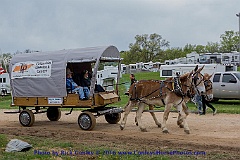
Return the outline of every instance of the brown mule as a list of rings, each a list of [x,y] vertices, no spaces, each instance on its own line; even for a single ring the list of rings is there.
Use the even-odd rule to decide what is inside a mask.
[[[136,121],[142,131],[146,131],[146,129],[143,125],[142,127],[141,116],[146,103],[152,111],[154,105],[163,106],[165,105],[165,109],[163,119],[163,124],[159,123],[156,118],[154,112],[150,112],[155,122],[158,127],[162,127],[162,131],[165,133],[169,133],[166,127],[166,123],[171,107],[174,106],[178,109],[179,116],[178,120],[184,128],[185,133],[190,133],[188,125],[186,121],[186,115],[183,108],[182,109],[182,104],[189,100],[191,98],[187,95],[192,91],[196,84],[201,87],[204,86],[200,72],[203,68],[203,67],[198,70],[195,67],[195,70],[189,73],[187,73],[179,77],[179,79],[181,86],[180,88],[182,95],[174,91],[174,78],[169,78],[164,81],[140,81],[131,86],[129,91],[131,97],[128,103],[125,108],[125,114],[120,126],[121,130],[123,130],[125,126],[128,114],[134,106],[138,106]],[[197,79],[196,80],[194,85],[193,79]]]

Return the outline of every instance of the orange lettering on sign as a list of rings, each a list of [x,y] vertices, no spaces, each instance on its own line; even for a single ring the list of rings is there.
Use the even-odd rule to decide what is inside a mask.
[[[15,67],[13,71],[14,72],[18,72],[23,71],[28,69],[32,66],[34,65],[32,64],[21,64],[23,65],[15,66]]]

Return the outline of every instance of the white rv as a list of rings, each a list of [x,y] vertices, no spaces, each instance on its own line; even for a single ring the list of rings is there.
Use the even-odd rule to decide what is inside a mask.
[[[137,69],[136,66],[138,65],[134,64],[129,64],[130,70],[129,68],[131,74],[132,73],[136,73]]]
[[[219,64],[174,64],[176,65],[161,65],[160,70],[160,77],[175,77],[177,72],[178,73],[181,75],[188,72],[192,71],[196,66],[197,65],[200,67],[204,66],[203,70],[200,72],[203,74],[205,73],[212,74],[216,72],[236,71],[237,71],[237,66],[229,65],[228,66]]]
[[[126,74],[127,70],[127,66],[125,64],[121,64],[121,74]]]
[[[10,82],[9,73],[4,73],[0,74],[0,88],[1,86],[0,92],[1,90],[0,95],[2,95],[10,94]]]
[[[150,62],[144,63],[142,62],[136,63],[136,69],[138,72],[143,71],[151,71],[149,70],[153,67],[153,63],[151,60]]]
[[[118,67],[110,66],[104,66],[104,70],[97,71],[97,84],[102,86],[106,91],[110,91],[114,90],[114,85],[117,81],[118,69]],[[121,72],[120,74],[120,78],[122,76]]]

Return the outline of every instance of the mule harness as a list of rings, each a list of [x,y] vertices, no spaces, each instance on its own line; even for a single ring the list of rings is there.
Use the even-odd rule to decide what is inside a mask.
[[[178,104],[182,103],[183,100],[185,96],[189,96],[187,97],[191,98],[188,93],[183,93],[181,86],[181,84],[179,78],[180,77],[174,77],[173,81],[160,81],[159,84],[160,82],[160,86],[159,88],[144,96],[140,98],[137,97],[137,93],[136,91],[137,89],[136,84],[139,82],[135,83],[134,84],[135,98],[130,97],[130,100],[133,101],[140,101],[146,104],[148,104],[143,100],[142,99],[147,97],[156,92],[159,90],[159,94],[160,93],[158,96],[149,98],[150,99],[154,99],[160,97],[161,97],[164,95],[163,90],[164,87],[168,89],[169,91],[174,92],[177,96],[182,97],[182,99],[180,103]],[[172,82],[173,88],[172,90],[168,87],[165,86],[164,82]],[[164,100],[162,97],[161,99],[161,100],[163,104],[164,106],[165,104]],[[188,85],[187,87],[189,87]]]

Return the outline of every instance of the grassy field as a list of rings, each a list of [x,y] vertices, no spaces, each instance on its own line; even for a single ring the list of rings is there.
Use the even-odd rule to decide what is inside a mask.
[[[217,108],[219,114],[220,113],[225,113],[240,114],[240,100],[220,100],[217,102],[212,103],[215,108]],[[124,93],[128,90],[130,83],[129,74],[123,74],[121,80],[120,78],[120,83],[121,85],[119,87],[121,99],[121,101],[113,105],[119,107],[123,107],[127,104],[128,100],[128,96],[124,95]],[[139,73],[136,73],[135,76],[137,80],[141,80],[146,79],[144,80],[149,80],[153,79],[158,80],[160,79],[159,72],[143,72]],[[0,109],[18,109],[15,107],[10,107],[11,100],[11,96],[7,96],[3,97],[0,97]],[[193,103],[189,103],[187,104],[191,111],[192,110],[197,110],[195,105]],[[207,111],[208,113],[212,112],[211,109],[208,109]],[[159,108],[162,109],[163,109],[163,107]]]
[[[220,100],[217,102],[212,103],[212,104],[218,111],[218,113],[225,113],[240,114],[240,100]],[[121,79],[121,83],[125,83],[127,85],[121,85],[120,87],[121,101],[115,105],[119,106],[117,107],[124,107],[128,100],[128,96],[125,96],[123,93],[127,91],[130,84],[129,81],[129,74],[124,74]],[[161,79],[159,73],[160,72],[144,72],[140,73],[136,73],[135,76],[137,80],[144,80],[142,79],[149,80],[153,79],[158,80],[156,79],[160,80]],[[189,110],[196,111],[197,109],[194,103],[188,103],[187,106],[191,109]],[[211,113],[212,112],[211,109],[207,109],[207,113]],[[159,108],[162,109],[163,109],[163,107]]]

